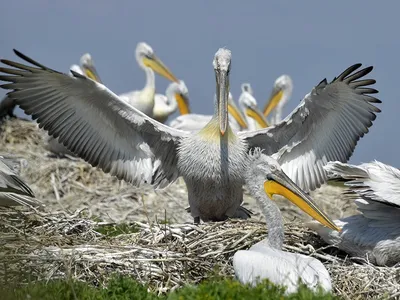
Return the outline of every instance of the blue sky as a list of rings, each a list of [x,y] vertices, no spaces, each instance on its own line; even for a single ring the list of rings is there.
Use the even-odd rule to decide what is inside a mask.
[[[284,115],[290,113],[308,91],[326,77],[329,81],[349,66],[358,62],[375,67],[369,77],[377,80],[378,97],[384,102],[378,107],[382,109],[370,131],[359,143],[351,160],[354,164],[375,159],[400,167],[400,161],[397,149],[400,138],[397,125],[400,100],[397,94],[400,65],[399,12],[400,2],[392,1],[252,1],[210,1],[151,1],[54,1],[36,0],[2,1],[0,16],[0,57],[14,59],[13,47],[55,70],[67,72],[70,65],[78,62],[81,55],[86,52],[91,53],[103,82],[114,92],[119,93],[142,88],[144,84],[144,74],[137,65],[134,55],[136,44],[141,41],[149,43],[156,53],[177,76],[185,81],[189,89],[192,110],[196,113],[212,113],[215,85],[212,64],[213,55],[219,47],[228,47],[232,52],[231,91],[236,100],[239,95],[241,82],[250,82],[260,105],[264,104],[271,90],[274,80],[283,73],[290,75],[294,83],[293,97],[285,108]],[[164,93],[168,83],[164,78],[156,77],[157,92]],[[0,98],[6,92],[0,90]]]

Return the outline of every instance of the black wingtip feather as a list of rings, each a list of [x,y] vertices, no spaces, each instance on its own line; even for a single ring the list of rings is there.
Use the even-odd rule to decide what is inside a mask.
[[[370,73],[373,69],[373,66],[369,66],[355,73],[344,78],[343,81],[347,83],[353,82],[353,81],[363,77]]]
[[[344,71],[336,78],[335,77],[334,81],[341,81],[353,72],[362,66],[362,64],[361,63],[357,63],[349,67]]]
[[[15,49],[13,49],[14,53],[19,57],[24,60],[36,66],[37,67],[41,68],[43,70],[48,70],[57,73],[61,73],[57,71],[47,67],[43,65],[29,57],[19,51]]]

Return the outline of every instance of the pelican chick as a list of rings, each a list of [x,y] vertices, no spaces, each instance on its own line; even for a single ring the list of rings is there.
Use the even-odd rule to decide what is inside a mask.
[[[283,218],[277,205],[271,200],[273,194],[280,194],[298,206],[311,216],[325,223],[330,222],[309,196],[304,192],[284,173],[276,160],[263,154],[257,149],[250,155],[250,162],[245,174],[246,184],[251,194],[256,200],[265,217],[268,229],[268,238],[257,243],[248,250],[238,250],[233,257],[233,265],[236,276],[241,283],[256,285],[260,280],[269,279],[272,283],[286,287],[286,293],[296,292],[299,286],[299,279],[312,290],[320,286],[326,291],[332,290],[330,275],[322,263],[316,259],[302,254],[285,252],[281,250],[284,238]]]
[[[365,259],[371,263],[381,266],[392,266],[400,262],[400,170],[391,166],[376,161],[368,163],[365,163],[358,166],[336,162],[332,162],[324,167],[330,173],[333,178],[340,178],[346,181],[345,184],[349,190],[344,194],[353,199],[357,207],[361,214],[351,216],[334,221],[338,226],[342,228],[342,232],[334,232],[314,222],[308,222],[307,226],[316,231],[323,239],[326,243],[334,245],[352,256]]]

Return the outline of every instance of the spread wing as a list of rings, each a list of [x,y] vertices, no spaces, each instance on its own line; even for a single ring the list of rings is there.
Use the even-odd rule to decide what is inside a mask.
[[[336,177],[340,177],[348,181],[344,184],[350,188],[345,194],[354,199],[359,209],[366,218],[377,221],[381,226],[385,223],[388,227],[395,222],[397,228],[400,222],[400,171],[393,167],[387,165],[380,162],[375,161],[370,163],[366,163],[358,166],[346,164],[338,162],[331,162],[324,167],[326,171]]]
[[[7,95],[16,100],[17,104],[51,135],[65,145],[68,149],[94,166],[99,167],[105,172],[138,186],[144,182],[150,183],[156,187],[162,188],[175,180],[179,175],[176,165],[177,161],[177,146],[181,137],[188,133],[173,129],[155,121],[123,101],[103,85],[72,71],[73,77],[67,75],[45,67],[19,52],[14,50],[19,57],[36,66],[32,67],[6,60],[0,60],[3,64],[14,67],[15,69],[1,67],[0,72],[5,73],[0,75],[0,80],[8,82],[0,87],[13,90]]]
[[[376,82],[372,79],[360,79],[371,72],[372,67],[368,67],[359,71],[355,72],[362,64],[356,64],[347,69],[330,83],[324,79],[306,95],[297,108],[286,118],[281,122],[274,126],[255,131],[238,133],[248,141],[250,148],[261,147],[266,155],[274,155],[287,175],[306,191],[314,190],[327,180],[326,173],[322,167],[330,161],[338,161],[345,162],[349,159],[353,152],[358,140],[365,135],[380,109],[373,104],[382,102],[370,95],[379,92],[369,86]]]

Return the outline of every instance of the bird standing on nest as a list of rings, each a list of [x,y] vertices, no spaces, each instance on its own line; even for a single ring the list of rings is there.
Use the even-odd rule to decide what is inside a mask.
[[[328,244],[332,244],[343,250],[353,256],[366,259],[371,263],[382,266],[392,266],[400,262],[400,172],[397,168],[375,161],[376,162],[365,163],[358,166],[336,162],[332,162],[324,167],[331,175],[334,179],[344,180],[346,185],[349,189],[345,194],[354,200],[361,214],[347,217],[335,221],[336,225],[342,228],[341,232],[332,231],[314,222],[308,222],[307,225],[318,233]]]
[[[241,283],[256,285],[260,280],[267,279],[275,284],[285,286],[288,294],[295,292],[299,286],[299,280],[313,290],[320,285],[325,291],[330,291],[332,287],[329,273],[320,261],[302,254],[285,252],[281,250],[284,238],[284,229],[282,215],[277,205],[267,197],[272,198],[272,194],[280,194],[297,205],[312,217],[318,219],[333,230],[340,230],[333,226],[307,194],[302,191],[282,170],[277,162],[256,149],[250,156],[250,163],[246,171],[246,184],[252,195],[256,200],[265,217],[268,229],[268,238],[257,243],[248,250],[238,250],[233,257],[233,265],[236,276]]]
[[[361,64],[351,66],[329,84],[326,80],[321,81],[303,100],[291,115],[277,125],[256,131],[234,132],[229,125],[228,116],[229,75],[231,67],[231,51],[221,48],[216,53],[213,62],[217,85],[214,115],[203,129],[195,133],[177,130],[157,122],[126,102],[103,85],[76,73],[71,77],[46,67],[17,51],[14,52],[24,60],[34,65],[33,67],[2,59],[2,63],[15,68],[0,67],[0,80],[8,82],[1,87],[12,90],[8,95],[15,100],[26,113],[32,115],[49,134],[58,139],[71,151],[91,164],[136,186],[146,182],[157,188],[164,188],[182,176],[187,186],[190,210],[195,222],[224,220],[229,217],[248,218],[248,212],[240,206],[243,199],[244,171],[249,162],[248,153],[255,148],[261,148],[267,156],[273,156],[292,180],[307,192],[320,186],[327,178],[323,166],[334,160],[347,161],[352,154],[358,139],[366,133],[380,110],[372,104],[380,101],[369,95],[378,91],[364,87],[376,82],[370,79],[358,80],[370,72],[372,66],[353,73]]]

